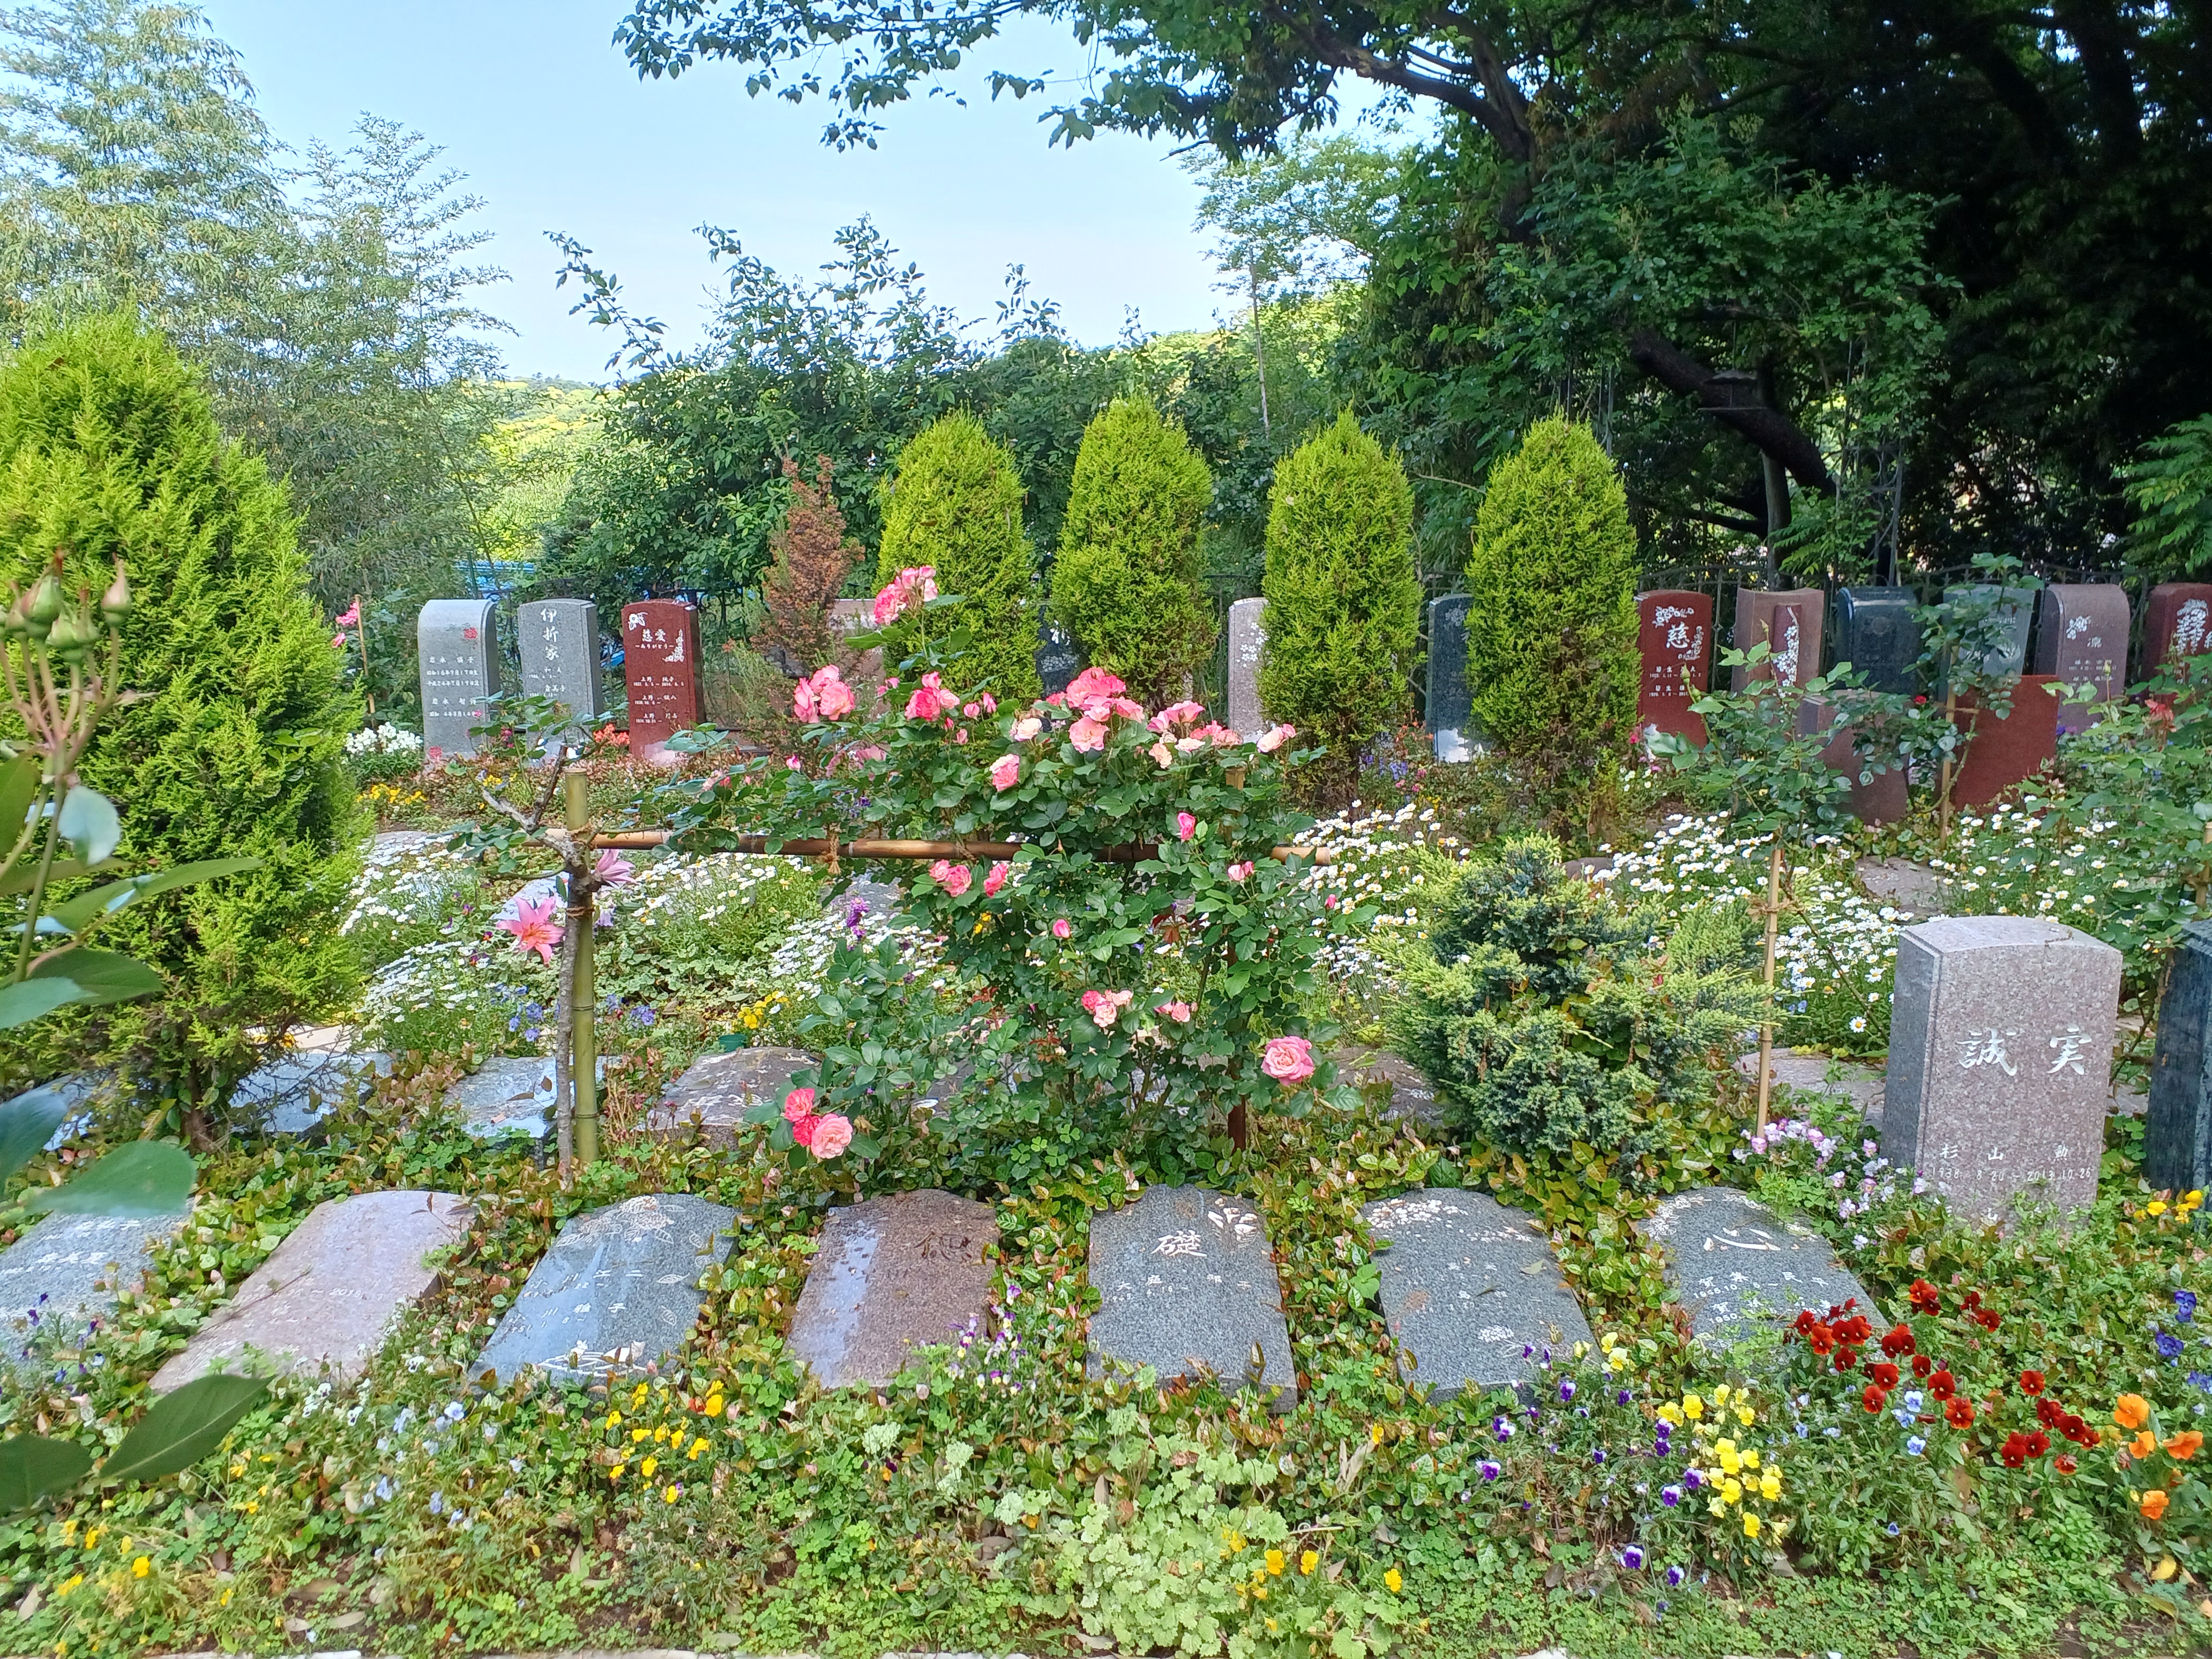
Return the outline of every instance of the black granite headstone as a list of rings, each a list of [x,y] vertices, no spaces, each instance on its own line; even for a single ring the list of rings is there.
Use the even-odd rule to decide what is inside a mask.
[[[1062,692],[1084,667],[1081,654],[1073,637],[1057,626],[1041,618],[1039,627],[1039,642],[1036,654],[1036,666],[1044,695],[1048,696]]]
[[[2144,1176],[2151,1186],[2179,1194],[2212,1187],[2212,1045],[2207,1045],[2208,1024],[2212,1024],[2212,921],[2194,921],[2182,927],[2181,949],[2174,955],[2170,979],[2159,1010],[2155,1051],[2144,1129]]]
[[[1887,694],[1910,695],[1915,690],[1913,667],[1923,650],[1912,592],[1900,586],[1842,587],[1836,594],[1837,618],[1834,637],[1834,659],[1837,664],[1849,663],[1872,689]]]
[[[1430,602],[1425,707],[1427,725],[1434,738],[1436,758],[1447,763],[1471,759],[1478,744],[1472,733],[1471,685],[1468,675],[1467,623],[1472,601],[1468,595],[1447,595]]]

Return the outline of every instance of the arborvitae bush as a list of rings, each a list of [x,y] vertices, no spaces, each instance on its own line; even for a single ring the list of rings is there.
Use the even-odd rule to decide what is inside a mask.
[[[1148,399],[1116,399],[1087,424],[1073,472],[1070,497],[1052,580],[1053,614],[1079,644],[1087,662],[1120,675],[1139,702],[1163,703],[1178,699],[1210,657],[1216,632],[1212,605],[1203,588],[1200,530],[1212,495],[1212,476],[1180,425],[1164,421]]]
[[[1346,412],[1279,464],[1267,530],[1265,647],[1260,677],[1261,700],[1269,719],[1290,723],[1329,747],[1323,773],[1340,794],[1353,782],[1360,747],[1407,712],[1422,592],[1412,549],[1413,495],[1402,467]]]
[[[1634,744],[1638,687],[1635,538],[1622,485],[1610,460],[1587,427],[1556,416],[1533,425],[1518,450],[1492,468],[1468,567],[1469,674],[1475,722],[1531,790],[1538,811],[1565,830],[1582,833]]]
[[[359,811],[343,763],[343,739],[360,720],[327,621],[311,598],[286,490],[256,458],[225,441],[200,379],[160,337],[111,316],[28,340],[0,370],[0,578],[23,581],[61,548],[71,586],[102,590],[118,556],[126,562],[137,605],[123,629],[122,676],[140,699],[110,715],[85,757],[81,775],[122,809],[121,866],[137,872],[228,855],[259,856],[264,867],[135,908],[103,929],[103,940],[160,967],[171,981],[164,999],[45,1025],[66,1033],[72,1061],[90,1044],[118,1053],[190,1111],[220,1102],[229,1078],[252,1060],[240,1031],[251,1025],[270,1034],[343,1001],[357,982],[351,943],[333,927],[356,865]]]
[[[901,453],[885,495],[878,583],[889,583],[902,568],[933,566],[938,590],[961,602],[924,617],[910,614],[892,627],[886,645],[884,661],[894,665],[911,650],[922,626],[936,637],[963,625],[969,632],[972,657],[963,678],[984,681],[1001,701],[1033,699],[1041,690],[1034,664],[1038,638],[1038,600],[1032,555],[1021,525],[1023,491],[1012,453],[993,441],[974,416],[963,412],[946,415],[912,439]]]

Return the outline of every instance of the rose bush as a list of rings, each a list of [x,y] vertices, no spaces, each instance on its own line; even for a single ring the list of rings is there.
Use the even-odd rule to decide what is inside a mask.
[[[1092,668],[1058,696],[1001,709],[988,687],[963,683],[963,636],[957,631],[905,661],[881,694],[848,709],[812,676],[794,702],[816,754],[796,767],[769,757],[686,785],[674,818],[686,848],[709,849],[733,836],[883,837],[1019,846],[882,871],[903,884],[902,915],[941,940],[943,981],[927,988],[892,953],[841,950],[809,1033],[824,1055],[813,1086],[821,1112],[850,1119],[852,1162],[885,1156],[890,1136],[927,1133],[943,1160],[1007,1178],[1079,1158],[1121,1153],[1170,1174],[1209,1168],[1217,1137],[1237,1109],[1299,1111],[1334,1080],[1304,1012],[1316,988],[1316,958],[1329,926],[1364,926],[1301,882],[1305,860],[1273,857],[1309,826],[1285,801],[1285,772],[1304,758],[1285,726],[1244,742],[1188,701],[1149,712],[1114,675]],[[961,1064],[969,1074],[926,1115],[913,1109],[919,1091]],[[936,604],[912,582],[878,599],[884,615]],[[781,1147],[789,1125],[770,1125]]]

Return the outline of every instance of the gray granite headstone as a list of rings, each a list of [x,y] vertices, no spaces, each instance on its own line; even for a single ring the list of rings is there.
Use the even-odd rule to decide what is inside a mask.
[[[501,661],[498,646],[496,606],[489,599],[441,599],[427,602],[418,617],[417,644],[426,762],[474,755],[477,744],[471,731],[489,722],[489,700],[501,690]]]
[[[1039,642],[1035,657],[1035,666],[1044,693],[1048,696],[1063,692],[1083,668],[1082,654],[1073,637],[1058,626],[1040,617]]]
[[[963,1332],[981,1333],[994,1283],[989,1258],[999,1241],[994,1207],[933,1188],[879,1197],[830,1212],[793,1318],[788,1349],[826,1388],[887,1383],[902,1369],[915,1346],[956,1342]]]
[[[555,1103],[553,1060],[542,1057],[497,1057],[487,1061],[477,1072],[456,1082],[446,1091],[446,1103],[459,1110],[465,1131],[477,1139],[489,1139],[513,1130],[541,1139],[551,1133]],[[605,1062],[603,1055],[598,1063],[603,1077]]]
[[[1341,1051],[1336,1055],[1340,1077],[1358,1088],[1380,1079],[1390,1088],[1390,1109],[1396,1117],[1430,1127],[1441,1127],[1443,1119],[1432,1084],[1417,1067],[1397,1054],[1382,1050],[1356,1048]]]
[[[762,1046],[702,1054],[645,1115],[645,1133],[666,1139],[687,1134],[696,1121],[706,1144],[726,1147],[732,1144],[737,1131],[753,1106],[765,1100],[780,1103],[793,1087],[793,1075],[817,1063],[816,1056],[798,1048]]]
[[[1737,1189],[1714,1187],[1692,1189],[1663,1200],[1642,1229],[1646,1236],[1665,1247],[1667,1283],[1699,1340],[1734,1343],[1808,1308],[1820,1313],[1852,1300],[1875,1321],[1882,1317],[1876,1304],[1839,1261],[1826,1238],[1798,1221],[1784,1221],[1763,1205]]]
[[[1914,668],[1923,649],[1912,591],[1900,586],[1842,587],[1836,595],[1835,662],[1850,664],[1873,690],[1909,696],[1915,691]]]
[[[531,1275],[473,1369],[509,1381],[527,1365],[539,1365],[561,1376],[592,1376],[661,1360],[688,1340],[704,1299],[698,1281],[720,1252],[716,1239],[736,1220],[736,1211],[690,1194],[644,1195],[579,1215],[568,1221]]]
[[[369,1192],[326,1201],[317,1207],[240,1285],[234,1298],[199,1328],[183,1351],[161,1365],[150,1383],[155,1393],[167,1393],[215,1370],[241,1370],[258,1361],[276,1372],[316,1375],[326,1360],[335,1377],[357,1376],[375,1352],[392,1319],[429,1292],[438,1277],[423,1258],[462,1239],[474,1214],[471,1205],[453,1194],[415,1190]]]
[[[1296,1376],[1279,1279],[1261,1218],[1249,1203],[1191,1186],[1152,1186],[1123,1209],[1093,1213],[1088,1259],[1090,1281],[1103,1300],[1090,1321],[1087,1370],[1093,1377],[1103,1376],[1107,1360],[1133,1369],[1151,1366],[1163,1382],[1209,1370],[1229,1391],[1245,1385],[1253,1346],[1261,1350],[1261,1384],[1271,1392],[1271,1408],[1287,1411],[1296,1401]]]
[[[2088,685],[2095,688],[2085,700],[2062,702],[2059,710],[2060,733],[2084,730],[2102,720],[2108,706],[2126,692],[2130,610],[2124,588],[2114,584],[2051,584],[2042,590],[2036,630],[2035,672],[2053,675],[2069,687]]]
[[[1436,759],[1449,764],[1471,760],[1482,745],[1475,732],[1472,709],[1472,688],[1468,674],[1468,627],[1472,596],[1455,593],[1430,601],[1425,709]]]
[[[1249,741],[1266,729],[1266,716],[1261,705],[1259,681],[1267,636],[1264,625],[1267,600],[1260,598],[1247,598],[1231,604],[1229,617],[1227,676],[1228,726]]]
[[[605,713],[602,686],[600,638],[596,605],[587,599],[560,599],[532,602],[519,608],[517,627],[524,693],[548,697],[562,705],[577,725],[597,720]]]
[[[1575,1342],[1592,1340],[1586,1316],[1565,1281],[1541,1224],[1477,1192],[1426,1188],[1364,1206],[1362,1218],[1388,1246],[1378,1257],[1382,1307],[1408,1381],[1431,1386],[1439,1398],[1448,1398],[1470,1387],[1479,1389],[1527,1382],[1548,1352],[1569,1355]]]
[[[2000,1218],[2015,1195],[2031,1192],[2070,1212],[2094,1200],[2107,1108],[2122,966],[2120,951],[2087,933],[2055,921],[2014,917],[1943,918],[1907,927],[1899,934],[1881,1151],[1894,1165],[1915,1169],[1948,1204],[1976,1218]]]
[[[2185,923],[2158,1015],[2156,1043],[2143,1139],[2144,1176],[2152,1187],[2179,1194],[2212,1188],[2212,1042],[2207,1042],[2212,1024],[2212,921]]]
[[[1984,674],[2002,678],[2016,676],[2025,672],[2036,592],[2030,587],[1999,587],[1991,584],[1961,584],[1945,588],[1943,597],[1948,605],[1992,605],[2001,628],[1998,643],[1985,654],[1983,668]]]
[[[34,1224],[0,1255],[0,1317],[23,1328],[59,1321],[67,1327],[112,1311],[118,1290],[137,1290],[154,1246],[169,1238],[185,1224],[185,1213],[149,1218],[52,1214]]]
[[[333,1111],[356,1105],[372,1092],[376,1079],[392,1075],[391,1056],[377,1051],[357,1053],[332,1050],[312,1050],[286,1054],[258,1067],[235,1085],[229,1099],[233,1111],[246,1115],[262,1133],[295,1136],[307,1132]]]

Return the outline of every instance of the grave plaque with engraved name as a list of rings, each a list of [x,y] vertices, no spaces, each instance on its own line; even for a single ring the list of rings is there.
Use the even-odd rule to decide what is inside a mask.
[[[1754,678],[1780,678],[1784,683],[1800,686],[1820,673],[1825,598],[1819,588],[1774,592],[1742,588],[1737,593],[1732,643],[1736,649],[1748,653],[1761,642],[1770,646],[1771,657],[1755,669],[1740,666],[1732,671],[1732,689],[1741,691]]]
[[[626,605],[623,613],[623,643],[631,753],[639,759],[663,759],[669,738],[699,723],[696,613],[690,605],[678,600],[646,600]]]
[[[1638,731],[1680,735],[1701,746],[1706,737],[1704,719],[1692,710],[1691,704],[1707,690],[1713,604],[1711,595],[1691,591],[1662,590],[1638,594],[1640,678],[1638,715]]]
[[[2008,710],[2002,716],[1978,711],[1975,696],[1960,697],[1954,723],[1972,732],[1954,789],[1954,804],[1977,808],[1990,805],[2051,763],[2056,759],[2059,716],[2055,678],[2046,675],[2022,675],[2011,688]]]
[[[1249,741],[1267,729],[1259,690],[1259,677],[1267,638],[1264,624],[1267,601],[1258,597],[1237,600],[1230,608],[1228,645],[1228,726]]]
[[[1825,1238],[1802,1222],[1784,1219],[1743,1192],[1729,1188],[1701,1188],[1662,1200],[1642,1230],[1665,1251],[1667,1282],[1698,1341],[1727,1346],[1774,1328],[1808,1308],[1818,1313],[1854,1300],[1874,1320],[1881,1312]]]
[[[1908,696],[1916,690],[1913,669],[1923,650],[1912,592],[1900,586],[1845,587],[1838,591],[1835,655],[1837,664],[1849,663],[1874,690]]]
[[[2084,730],[2104,718],[2107,706],[2124,693],[2130,611],[2124,589],[2116,585],[2053,584],[2042,590],[2035,644],[2035,671],[2072,688],[2087,684],[2095,689],[2086,700],[2063,702],[2057,713],[2059,733]]]
[[[1445,595],[1430,602],[1426,688],[1426,722],[1433,738],[1435,758],[1443,763],[1458,763],[1472,759],[1480,744],[1474,734],[1471,701],[1472,689],[1468,672],[1468,621],[1473,600],[1467,595]]]
[[[517,627],[523,689],[526,695],[547,696],[565,708],[577,725],[597,720],[604,713],[600,670],[600,639],[595,604],[587,600],[562,599],[532,602],[519,608]]]
[[[2212,583],[2170,583],[2155,586],[2146,599],[2142,642],[2142,674],[2148,679],[2172,659],[2201,653],[2212,647]]]
[[[2018,1194],[2032,1194],[2070,1212],[2094,1201],[2103,1143],[2122,964],[2120,951],[2085,933],[2055,921],[2015,917],[1942,918],[1908,927],[1900,933],[1885,1101],[1881,1153],[1899,1167],[1914,1169],[1948,1204],[1974,1218],[1997,1218]]]
[[[441,599],[427,602],[418,617],[418,657],[426,761],[433,765],[450,757],[465,757],[475,753],[477,741],[470,733],[489,721],[489,700],[501,690],[495,606],[489,599]]]

